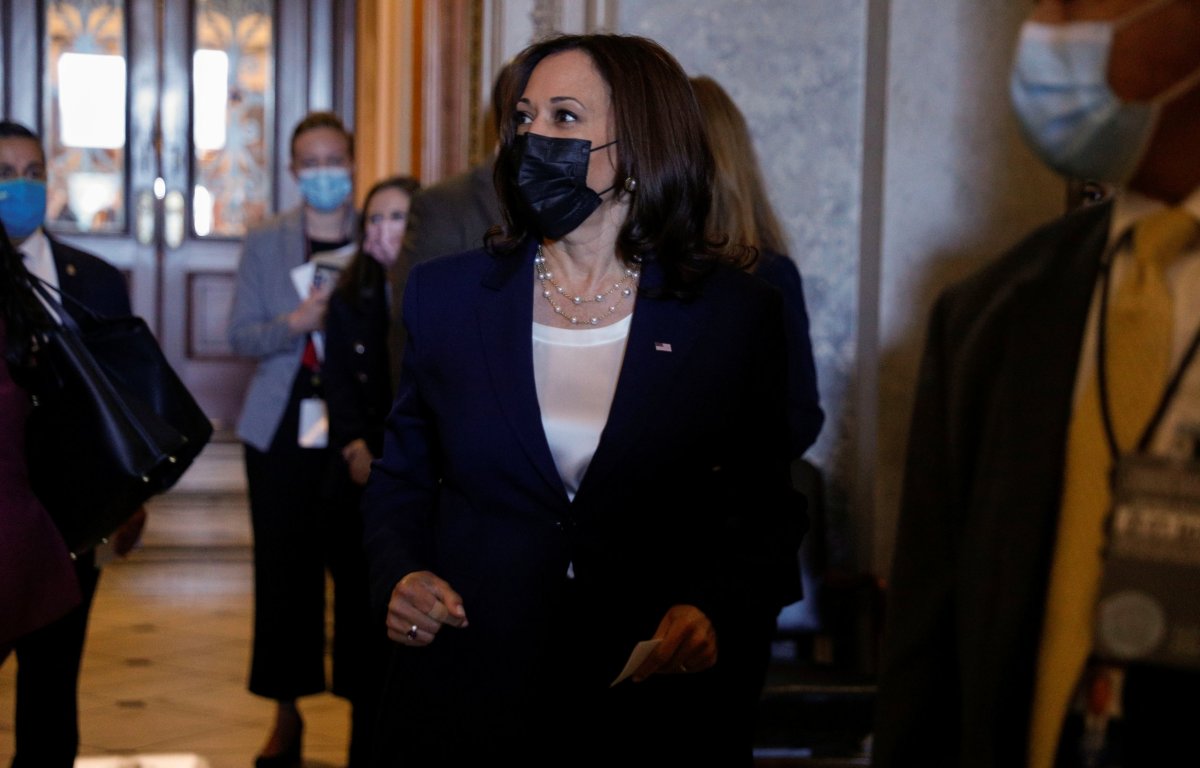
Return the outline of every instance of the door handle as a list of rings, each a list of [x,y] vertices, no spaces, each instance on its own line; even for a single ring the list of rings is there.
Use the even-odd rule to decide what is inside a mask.
[[[167,193],[164,203],[164,238],[166,246],[171,249],[177,249],[182,243],[184,238],[185,222],[185,202],[183,193],[178,190],[173,190]]]
[[[135,233],[138,244],[146,246],[153,245],[155,238],[155,217],[156,201],[153,192],[149,189],[145,189],[137,195],[135,207]]]

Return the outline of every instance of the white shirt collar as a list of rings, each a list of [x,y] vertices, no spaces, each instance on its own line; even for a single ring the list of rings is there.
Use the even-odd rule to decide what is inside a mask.
[[[1123,233],[1138,220],[1155,211],[1165,207],[1166,203],[1124,188],[1116,192],[1110,234],[1114,238]],[[1197,188],[1178,205],[1187,211],[1196,219],[1200,221],[1200,188]]]
[[[39,227],[25,239],[18,249],[23,254],[23,263],[29,272],[55,287],[59,287],[59,280],[49,241],[43,230]]]

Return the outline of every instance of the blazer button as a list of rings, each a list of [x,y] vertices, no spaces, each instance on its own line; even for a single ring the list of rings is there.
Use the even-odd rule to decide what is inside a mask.
[[[365,348],[364,344],[360,342],[356,342],[354,346],[354,350],[357,354],[361,355],[365,353]]]
[[[356,375],[357,380],[361,383],[366,383],[368,379],[368,374],[360,371]]]

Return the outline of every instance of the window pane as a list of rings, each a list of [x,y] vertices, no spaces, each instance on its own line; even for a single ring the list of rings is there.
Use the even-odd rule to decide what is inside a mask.
[[[236,237],[269,214],[271,197],[271,133],[269,106],[273,98],[272,21],[271,0],[198,0],[196,7],[196,38],[192,64],[194,183],[192,194],[193,228],[197,236]]]
[[[125,186],[126,102],[126,44],[123,0],[77,0],[46,3],[47,83],[45,99],[46,130],[43,139],[47,154],[49,179],[47,218],[54,230],[72,232],[120,232],[126,228]]]

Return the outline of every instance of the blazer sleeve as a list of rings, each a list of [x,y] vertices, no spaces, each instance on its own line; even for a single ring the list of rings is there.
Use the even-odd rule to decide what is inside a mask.
[[[369,562],[372,602],[376,610],[385,610],[394,585],[408,573],[428,568],[432,546],[431,520],[436,500],[439,474],[435,459],[439,455],[431,415],[422,394],[422,355],[420,317],[420,269],[407,284],[403,305],[403,319],[408,335],[396,400],[386,421],[382,456],[374,462],[363,496],[361,508],[364,520],[364,544]]]
[[[783,294],[785,328],[787,349],[788,420],[791,431],[791,449],[795,458],[803,455],[816,441],[824,422],[824,414],[819,402],[816,370],[810,334],[810,327],[804,295],[802,278],[794,262],[787,255],[763,252],[756,275],[779,290]]]
[[[322,368],[325,397],[328,409],[331,447],[338,449],[343,448],[361,434],[362,418],[354,398],[353,366],[349,348],[352,343],[352,321],[349,315],[353,310],[340,292],[335,291],[330,298],[325,323],[325,357]]]
[[[405,261],[409,267],[436,257],[477,249],[483,245],[483,237],[489,227],[502,221],[488,172],[481,176],[477,167],[437,185],[421,190],[414,199],[410,210],[404,248]]]
[[[236,354],[249,357],[260,358],[291,350],[297,338],[288,325],[287,315],[299,300],[285,311],[277,311],[271,304],[270,297],[274,294],[276,281],[289,279],[288,275],[272,274],[283,263],[273,257],[273,250],[282,247],[284,229],[280,227],[253,231],[247,235],[239,261],[235,282],[235,290],[230,316],[228,334],[230,344]]]
[[[803,537],[808,530],[807,499],[792,488],[787,450],[796,440],[794,421],[797,387],[792,368],[796,355],[796,345],[790,329],[791,321],[789,302],[785,293],[781,307],[768,314],[767,326],[754,335],[763,340],[763,352],[759,359],[759,370],[751,378],[754,389],[748,394],[750,403],[746,421],[757,426],[745,452],[749,461],[732,463],[730,470],[739,466],[744,475],[741,501],[754,511],[746,510],[740,526],[747,539],[746,567],[758,582],[755,588],[772,623],[780,608],[802,597],[797,557]],[[790,417],[786,429],[779,415],[786,411]],[[733,601],[746,598],[730,594]]]

